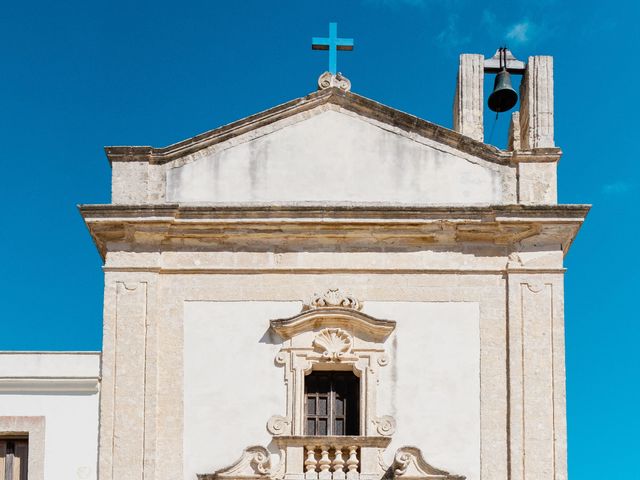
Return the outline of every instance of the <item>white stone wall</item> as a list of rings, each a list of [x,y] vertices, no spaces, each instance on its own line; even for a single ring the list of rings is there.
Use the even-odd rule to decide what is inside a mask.
[[[184,479],[192,479],[196,473],[208,473],[231,464],[248,445],[266,445],[274,454],[278,453],[264,425],[273,414],[285,414],[286,405],[283,369],[273,364],[282,343],[269,331],[269,319],[292,317],[300,311],[301,302],[237,301],[189,301],[184,304]],[[384,345],[390,359],[390,366],[380,370],[377,414],[395,416],[397,428],[385,459],[390,465],[394,451],[405,444],[419,446],[429,461],[472,479],[480,478],[480,323],[478,302],[367,302],[363,311],[376,317],[398,321],[396,330]]]
[[[259,136],[254,135],[233,146],[219,146],[213,151],[202,151],[194,158],[167,171],[167,202],[187,203],[198,202],[235,202],[250,201],[261,202],[316,201],[385,202],[411,204],[499,204],[515,202],[515,170],[473,157],[425,138],[399,135],[354,114],[316,109],[314,115],[282,128],[275,127]]]
[[[374,317],[397,320],[396,332],[385,342],[390,358],[390,368],[380,369],[378,408],[380,414],[391,414],[396,420],[397,428],[385,457],[387,464],[391,464],[393,452],[405,445],[419,446],[429,462],[472,480],[480,478],[480,312],[478,302],[366,302],[365,311]]]
[[[20,417],[44,417],[44,480],[92,480],[96,479],[98,428],[98,380],[100,360],[100,353],[41,353],[37,352],[21,353],[0,352],[0,418],[15,417],[15,424],[20,425]],[[43,455],[30,448],[30,457]],[[35,475],[33,480],[40,480]]]
[[[250,302],[185,302],[184,343],[184,479],[193,479],[197,473],[208,473],[231,464],[238,458],[243,449],[250,445],[268,445],[272,439],[266,429],[266,422],[272,415],[283,413],[286,407],[283,370],[274,365],[274,359],[281,346],[270,339],[274,336],[269,331],[269,319],[293,316],[300,311],[301,302]]]

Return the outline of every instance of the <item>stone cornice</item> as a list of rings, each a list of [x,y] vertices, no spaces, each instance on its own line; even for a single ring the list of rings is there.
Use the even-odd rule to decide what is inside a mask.
[[[281,447],[288,446],[293,446],[304,447],[310,445],[355,445],[359,447],[366,447],[385,448],[391,443],[392,437],[374,436],[279,436],[273,438],[277,445]]]
[[[94,377],[0,377],[0,394],[23,394],[27,393],[48,394],[93,394],[98,392],[99,386],[99,377]]]
[[[517,150],[512,152],[511,160],[515,163],[549,163],[558,162],[563,154],[559,148],[537,148],[539,149],[527,150]]]
[[[519,161],[557,161],[562,153],[557,147],[525,152],[504,151],[495,147],[473,139],[453,130],[435,124],[350,92],[345,92],[338,88],[328,88],[288,102],[166,147],[159,148],[148,146],[113,146],[105,147],[106,154],[110,162],[148,162],[152,164],[163,164],[262,127],[312,109],[324,104],[330,103],[358,114],[395,127],[411,135],[419,135],[466,152],[482,159],[501,164],[507,164]]]
[[[538,206],[512,205],[460,207],[343,204],[337,205],[313,205],[307,204],[269,205],[251,204],[186,206],[164,204],[160,205],[82,205],[79,209],[103,258],[111,245],[117,250],[156,251],[205,250],[218,251],[333,251],[339,245],[340,251],[389,251],[416,250],[441,245],[501,245],[556,244],[566,252],[589,211],[588,205],[560,205]]]
[[[284,339],[288,339],[300,333],[322,327],[343,327],[347,325],[354,330],[365,332],[378,341],[384,340],[392,333],[396,325],[396,321],[377,319],[353,309],[334,307],[324,307],[305,311],[291,318],[271,320],[270,325],[272,329]]]

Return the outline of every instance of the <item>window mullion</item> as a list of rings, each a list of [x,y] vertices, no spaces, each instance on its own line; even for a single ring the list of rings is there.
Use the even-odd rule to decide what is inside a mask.
[[[335,415],[336,409],[335,410],[336,402],[336,396],[335,379],[335,375],[332,375],[331,378],[330,391],[331,389],[331,420],[330,418],[331,426],[331,435],[336,435],[336,413]]]

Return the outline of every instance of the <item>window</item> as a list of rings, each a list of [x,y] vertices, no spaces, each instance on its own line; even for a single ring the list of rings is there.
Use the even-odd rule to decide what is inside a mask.
[[[306,399],[305,410],[306,421],[305,426],[305,434],[313,436],[338,435],[359,435],[359,379],[354,373],[345,371],[335,372],[315,371],[305,377],[305,395]]]
[[[0,438],[0,480],[27,480],[28,448],[28,442],[27,438]]]

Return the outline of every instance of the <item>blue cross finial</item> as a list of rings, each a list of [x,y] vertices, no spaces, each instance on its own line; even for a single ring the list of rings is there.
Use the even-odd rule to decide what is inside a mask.
[[[329,70],[334,76],[337,72],[337,50],[353,50],[354,42],[353,38],[338,38],[337,31],[337,23],[329,23],[329,38],[321,37],[312,37],[312,50],[329,50]]]

